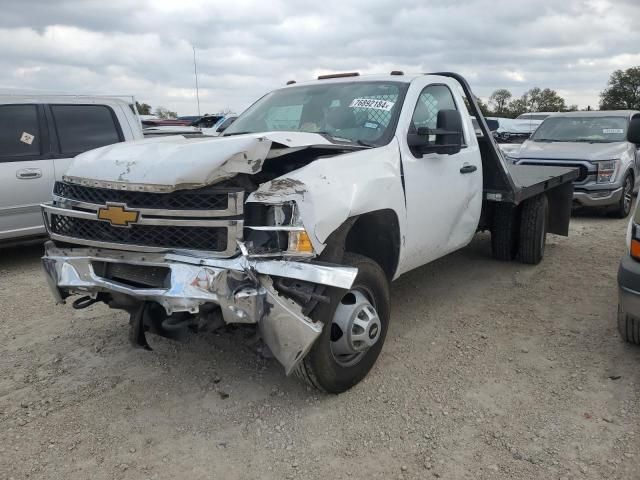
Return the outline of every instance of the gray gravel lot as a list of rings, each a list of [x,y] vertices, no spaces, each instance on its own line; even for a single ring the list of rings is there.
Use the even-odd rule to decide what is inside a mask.
[[[54,305],[39,268],[40,247],[0,250],[0,301],[3,316],[0,325],[0,479],[285,479],[432,479],[640,479],[640,349],[623,344],[615,329],[617,263],[624,249],[625,221],[598,216],[574,217],[569,238],[550,236],[545,260],[538,267],[492,261],[488,234],[479,235],[470,247],[404,276],[392,286],[392,322],[386,344],[374,370],[359,386],[340,396],[322,395],[284,376],[277,362],[259,358],[240,330],[194,337],[185,345],[153,338],[154,352],[131,349],[127,341],[127,316],[98,304],[81,311]]]

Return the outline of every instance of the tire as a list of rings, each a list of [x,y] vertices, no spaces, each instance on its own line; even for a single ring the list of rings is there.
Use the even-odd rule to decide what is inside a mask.
[[[625,218],[630,214],[633,200],[633,192],[634,186],[633,177],[631,173],[627,173],[623,182],[623,190],[622,195],[618,203],[610,213],[612,217],[619,218]]]
[[[546,241],[548,210],[548,201],[546,195],[538,195],[523,202],[521,215],[520,230],[520,244],[519,253],[521,262],[527,264],[538,264],[543,259]]]
[[[519,226],[517,220],[517,209],[512,204],[504,203],[499,203],[495,205],[493,225],[491,232],[491,240],[492,254],[495,259],[503,261],[510,261],[514,259],[518,251],[519,233]]]
[[[618,306],[618,312],[617,316],[618,322],[618,329],[621,336],[624,341],[633,344],[640,345],[640,320],[629,315],[623,312],[620,306]]]
[[[358,273],[351,290],[347,291],[333,288],[326,291],[331,303],[319,304],[311,314],[312,319],[324,322],[323,331],[310,351],[294,371],[295,375],[313,387],[328,393],[342,393],[360,382],[372,368],[383,346],[387,331],[390,315],[389,283],[383,270],[376,262],[364,256],[345,252],[343,264],[359,268]],[[335,319],[338,308],[349,308],[350,303],[342,303],[350,299],[354,291],[358,296],[369,297],[377,313],[379,333],[376,342],[359,356],[355,356],[353,365],[343,361],[341,356],[335,355],[336,331]]]

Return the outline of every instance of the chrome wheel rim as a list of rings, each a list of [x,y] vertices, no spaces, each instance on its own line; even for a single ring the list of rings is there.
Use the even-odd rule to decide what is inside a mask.
[[[369,290],[363,287],[358,287],[346,293],[339,302],[333,317],[331,327],[330,348],[335,361],[344,368],[356,365],[379,340],[382,330],[382,326],[380,318],[375,307],[373,296]]]

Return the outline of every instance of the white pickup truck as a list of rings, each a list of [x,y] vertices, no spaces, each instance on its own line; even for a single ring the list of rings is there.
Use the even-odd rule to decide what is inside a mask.
[[[267,348],[284,367],[325,392],[341,392],[358,383],[368,372],[380,354],[391,318],[389,283],[404,273],[467,245],[477,231],[491,230],[493,255],[502,261],[516,258],[533,265],[542,259],[547,232],[568,235],[574,170],[560,167],[507,166],[464,78],[452,73],[410,75],[394,72],[382,76],[330,75],[308,83],[291,83],[262,97],[217,138],[162,137],[104,147],[78,156],[54,190],[53,206],[42,206],[50,236],[43,262],[52,291],[60,303],[71,295],[83,295],[72,303],[78,309],[99,301],[130,313],[130,338],[134,344],[148,348],[145,331],[176,338],[186,331],[229,324],[254,325]],[[471,115],[476,116],[482,135],[475,135]]]

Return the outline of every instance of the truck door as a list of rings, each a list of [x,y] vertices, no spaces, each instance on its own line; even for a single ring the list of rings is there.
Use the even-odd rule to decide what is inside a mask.
[[[49,147],[48,131],[44,117],[43,106],[34,104],[0,104],[0,240],[5,240],[41,234],[45,233],[40,204],[51,201],[51,195],[54,178],[54,167]]]
[[[414,82],[408,92],[398,129],[406,194],[407,214],[406,256],[403,261],[408,270],[440,257],[469,243],[477,229],[482,203],[482,169],[479,148],[466,108],[458,96],[454,96],[450,87],[445,84],[420,85]],[[435,153],[421,154],[408,146],[407,133],[416,131],[420,127],[435,128],[439,111],[445,109],[455,109],[461,112],[464,128],[463,148],[459,152],[451,155]],[[406,107],[413,108],[412,112],[405,111]]]

